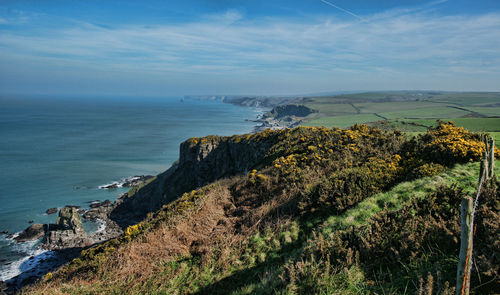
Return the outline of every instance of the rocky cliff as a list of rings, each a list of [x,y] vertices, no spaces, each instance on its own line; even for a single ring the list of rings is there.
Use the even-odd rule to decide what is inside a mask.
[[[231,137],[211,136],[200,138],[190,138],[180,145],[180,158],[171,168],[160,174],[150,182],[140,188],[132,189],[129,193],[119,197],[109,215],[111,220],[115,221],[123,227],[142,220],[148,213],[157,210],[163,205],[176,199],[183,193],[202,186],[218,179],[235,175],[246,172],[251,169],[264,158],[268,150],[276,142],[276,137],[268,136],[272,131],[255,134],[236,135]],[[259,136],[259,140],[254,139]]]
[[[281,105],[274,107],[270,113],[270,115],[274,117],[276,119],[278,119],[289,116],[301,117],[305,117],[309,115],[310,114],[317,112],[317,111],[303,105],[299,105],[289,104],[287,105]]]

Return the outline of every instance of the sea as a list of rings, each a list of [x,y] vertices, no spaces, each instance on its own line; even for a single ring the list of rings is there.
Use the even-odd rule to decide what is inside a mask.
[[[179,156],[179,144],[190,137],[199,137],[212,134],[231,135],[251,132],[256,123],[252,122],[263,110],[232,105],[216,101],[185,99],[178,97],[52,97],[0,96],[0,231],[6,230],[15,236],[32,223],[55,223],[58,214],[46,215],[46,210],[53,207],[60,208],[66,205],[76,205],[86,209],[93,201],[114,200],[121,193],[125,192],[127,188],[99,189],[103,185],[120,181],[133,175],[155,175],[168,169]],[[42,274],[43,270],[37,270],[37,262],[51,256],[53,252],[38,249],[39,241],[18,243],[6,234],[0,234],[0,281],[6,281],[23,272]],[[97,231],[102,224],[87,221],[84,225],[88,231]]]

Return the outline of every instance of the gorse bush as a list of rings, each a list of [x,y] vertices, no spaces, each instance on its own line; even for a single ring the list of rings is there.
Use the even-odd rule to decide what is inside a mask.
[[[459,212],[460,200],[466,193],[458,186],[425,187],[418,195],[412,190],[390,194],[393,189],[408,184],[402,182],[427,177],[417,181],[438,181],[454,164],[480,160],[483,145],[478,136],[450,123],[441,122],[425,134],[411,140],[398,131],[384,131],[363,125],[355,125],[348,129],[305,127],[226,137],[191,138],[186,144],[200,147],[222,141],[226,144],[259,148],[259,159],[246,174],[234,176],[183,194],[177,200],[167,204],[140,223],[126,228],[122,236],[86,250],[76,259],[44,281],[45,286],[60,288],[58,293],[221,294],[395,294],[430,293],[451,294],[455,279],[460,227]],[[477,215],[473,283],[481,293],[498,293],[499,259],[500,216],[498,183],[492,183],[485,188]],[[376,193],[385,197],[377,199]]]
[[[374,280],[378,280],[379,286],[369,282],[366,288],[375,292],[381,289],[392,290],[396,293],[402,293],[410,281],[416,282],[430,274],[433,278],[435,294],[441,294],[455,285],[460,237],[460,216],[459,211],[461,199],[464,195],[463,191],[455,186],[449,187],[444,186],[424,198],[417,198],[397,211],[384,210],[371,219],[367,225],[337,231],[328,235],[317,233],[302,256],[305,261],[317,263],[315,271],[322,273],[331,273],[343,268],[361,267]],[[496,189],[500,183],[491,183],[485,190],[480,208],[476,217],[476,229],[474,247],[476,270],[472,272],[472,286],[483,286],[482,293],[494,293],[500,285],[494,283],[500,271],[500,243],[495,240],[500,230],[498,201],[500,201],[500,191]],[[309,272],[303,276],[311,276]]]
[[[480,137],[450,123],[441,122],[436,128],[431,128],[427,134],[409,141],[398,131],[385,132],[365,125],[356,125],[344,130],[336,128],[332,129],[312,127],[281,131],[277,133],[280,139],[270,150],[266,158],[273,160],[256,175],[256,170],[250,173],[249,181],[254,194],[263,194],[272,195],[286,190],[288,194],[295,194],[299,212],[314,212],[319,209],[333,213],[339,213],[351,207],[374,193],[386,190],[402,180],[409,180],[434,175],[444,170],[444,165],[448,166],[454,163],[466,162],[480,159],[484,144],[480,141]],[[256,182],[257,177],[263,180],[266,174],[270,176],[271,185],[265,181]],[[242,191],[249,194],[251,189]],[[263,187],[264,183],[269,189]]]
[[[330,213],[339,213],[349,208],[358,203],[365,198],[382,190],[386,189],[398,179],[401,168],[398,165],[400,157],[398,155],[390,159],[370,158],[360,166],[351,168],[347,168],[333,173],[325,178],[315,186],[311,193],[304,196],[300,203],[301,209],[308,208],[313,211],[317,208],[330,208]]]
[[[479,134],[472,133],[461,127],[457,127],[453,122],[446,122],[439,121],[438,125],[429,129],[427,133],[419,136],[418,139],[412,141],[407,145],[415,147],[412,152],[420,159],[447,166],[455,164],[480,160],[485,147]],[[498,150],[496,150],[496,156],[499,156]]]

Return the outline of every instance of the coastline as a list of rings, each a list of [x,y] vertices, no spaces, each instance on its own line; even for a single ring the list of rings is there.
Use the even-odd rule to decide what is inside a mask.
[[[25,256],[13,262],[8,263],[9,267],[9,271],[2,273],[0,283],[4,282],[9,287],[8,292],[14,292],[19,289],[24,285],[33,283],[48,272],[52,272],[72,259],[78,256],[83,248],[73,249],[61,249],[49,250],[40,248],[44,238],[26,242],[17,242],[13,239],[22,232],[17,232],[7,238],[7,234],[2,234],[2,238],[9,242],[9,245],[17,246],[24,249]],[[102,223],[97,226],[99,228],[94,232],[89,234],[101,235],[92,245],[108,240],[121,234],[123,229],[117,230],[118,226],[113,224],[107,220],[95,218],[96,221],[102,220]],[[96,216],[101,217],[109,211],[108,205],[113,204],[120,199],[121,194],[117,194],[113,201],[94,208],[90,206],[83,211],[81,215],[83,216],[89,212],[97,212]],[[125,181],[112,182],[99,186],[99,189],[111,189],[122,188]],[[256,110],[257,118],[263,116],[266,110],[258,107],[242,106],[240,107],[252,108]],[[257,132],[259,126],[255,125],[253,132]],[[258,120],[246,120],[256,123]],[[135,178],[133,176],[127,178]],[[85,220],[92,220],[90,218]]]

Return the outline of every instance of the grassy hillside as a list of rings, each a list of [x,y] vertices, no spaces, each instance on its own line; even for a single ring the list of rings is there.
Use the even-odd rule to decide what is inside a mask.
[[[467,93],[415,91],[402,91],[400,92],[377,92],[342,95],[327,97],[313,97],[304,99],[303,104],[320,112],[306,118],[304,125],[311,126],[320,126],[345,128],[355,123],[370,123],[381,121],[396,125],[395,127],[403,126],[405,131],[425,131],[427,127],[431,126],[436,119],[453,120],[458,125],[478,132],[476,125],[484,131],[498,131],[500,112],[500,93],[472,92]],[[425,126],[409,127],[407,123],[420,123]],[[496,119],[483,119],[492,117]]]
[[[356,125],[348,129],[299,128],[223,138],[227,141],[250,143],[268,138],[275,138],[275,143],[248,173],[221,180],[184,194],[180,199],[164,206],[141,223],[128,228],[123,236],[82,252],[82,256],[52,274],[47,274],[42,281],[23,290],[25,294],[321,294],[453,294],[459,245],[459,206],[462,196],[474,194],[478,175],[478,163],[483,145],[478,136],[454,125],[443,123],[417,138],[409,139],[399,131],[384,131],[363,125]],[[474,293],[493,294],[500,292],[499,272],[500,196],[499,183],[493,182],[483,192],[478,213],[475,243],[476,270],[473,274]]]

